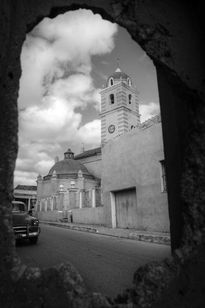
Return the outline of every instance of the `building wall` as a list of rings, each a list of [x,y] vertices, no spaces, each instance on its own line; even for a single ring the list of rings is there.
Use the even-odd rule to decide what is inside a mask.
[[[104,207],[98,207],[94,208],[90,208],[74,209],[72,210],[73,216],[73,222],[76,223],[96,224],[101,225],[105,225],[104,211]]]
[[[75,178],[77,179],[72,178],[66,179],[53,178],[46,180],[38,181],[38,210],[47,212],[55,210],[59,210],[64,211],[69,210],[74,208],[87,207],[91,207],[95,204],[100,207],[101,203],[98,199],[99,191],[98,182],[94,179],[88,179],[81,177]],[[94,189],[97,192],[93,192]]]
[[[72,209],[73,221],[73,223],[94,224],[103,225],[105,224],[104,213],[104,208],[102,207],[98,207],[94,208],[88,208],[76,209]],[[52,211],[45,211],[47,212],[42,211],[37,213],[37,216],[40,221],[58,221],[62,219],[65,217],[63,211],[59,211],[56,210]],[[68,223],[69,221],[69,214],[68,216]]]
[[[169,232],[168,204],[167,199],[167,194],[161,191],[161,184],[160,161],[164,159],[162,139],[161,123],[156,123],[147,128],[141,129],[136,128],[125,135],[119,137],[115,140],[109,141],[102,149],[102,179],[103,203],[106,208],[105,215],[106,224],[111,226],[111,197],[110,192],[114,192],[119,190],[123,190],[127,188],[136,187],[137,203],[137,214],[135,228],[139,230],[146,230],[164,232]]]
[[[46,212],[42,211],[38,211],[37,216],[40,221],[58,221],[62,219],[63,217],[63,213],[64,212],[55,210],[53,211],[48,211]]]
[[[40,182],[38,182],[37,187],[37,193],[38,199],[44,197],[48,197],[57,192],[61,183],[60,184],[59,179],[53,179],[51,180],[44,180]]]
[[[82,189],[90,189],[96,186],[96,181],[91,179],[80,178],[76,178],[62,179],[56,178],[54,179],[52,178],[48,180],[43,180],[42,182],[38,182],[37,191],[38,191],[37,196],[38,194],[38,199],[40,198],[44,198],[49,197],[54,194],[59,192],[59,189],[60,185],[63,185],[65,190],[67,190],[73,188],[71,183],[74,182],[75,182],[75,188]]]
[[[132,126],[137,127],[139,124],[139,119],[136,119],[136,116],[129,112],[128,115],[128,121],[129,125],[128,126],[128,130],[132,129]]]
[[[83,164],[92,175],[98,178],[101,178],[102,162],[102,158],[101,154],[97,154],[89,157],[78,159],[79,162]]]

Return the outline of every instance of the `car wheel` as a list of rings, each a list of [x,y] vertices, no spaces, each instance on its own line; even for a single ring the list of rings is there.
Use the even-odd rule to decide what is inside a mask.
[[[31,244],[36,244],[38,240],[38,237],[33,237],[29,239]]]

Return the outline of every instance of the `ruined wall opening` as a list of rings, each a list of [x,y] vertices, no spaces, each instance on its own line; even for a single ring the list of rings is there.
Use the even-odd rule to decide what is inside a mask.
[[[165,151],[165,158],[168,162],[167,173],[169,196],[169,203],[172,243],[173,249],[180,247],[185,243],[191,246],[201,242],[202,215],[198,215],[202,202],[198,193],[201,187],[199,181],[203,177],[199,171],[196,177],[193,170],[195,166],[199,170],[203,160],[197,163],[196,154],[202,150],[203,124],[202,116],[204,111],[202,107],[203,89],[200,93],[199,79],[201,70],[197,68],[197,61],[190,62],[186,65],[180,61],[184,56],[185,47],[181,47],[186,39],[181,41],[177,39],[184,34],[180,27],[180,31],[174,31],[166,32],[166,28],[170,28],[158,15],[156,23],[152,18],[157,16],[158,7],[153,7],[153,16],[148,14],[151,20],[151,28],[144,10],[141,18],[136,11],[132,11],[132,5],[124,5],[124,14],[120,4],[114,4],[113,12],[108,8],[102,9],[92,8],[94,12],[99,12],[109,20],[114,20],[129,30],[132,35],[146,50],[153,60],[157,68],[163,128]],[[2,152],[2,158],[7,162],[1,161],[3,167],[2,192],[2,206],[4,218],[2,226],[2,238],[6,245],[6,250],[1,247],[8,268],[12,266],[13,247],[12,234],[8,232],[10,218],[7,207],[11,198],[12,184],[12,175],[17,148],[16,136],[17,128],[15,107],[17,83],[20,72],[18,58],[19,52],[19,42],[24,39],[26,23],[30,31],[36,24],[36,20],[41,20],[43,15],[48,17],[52,1],[48,1],[45,5],[34,10],[29,7],[30,11],[29,17],[16,23],[16,18],[12,28],[7,27],[6,18],[3,19],[5,27],[11,31],[5,31],[4,39],[8,42],[8,35],[13,33],[12,42],[18,42],[15,49],[9,50],[10,44],[3,46],[3,52],[8,51],[9,61],[3,61],[3,79],[2,83],[3,99],[3,111],[6,116],[2,118],[2,140],[7,153]],[[175,21],[175,16],[178,16],[177,8],[184,12],[184,8],[174,2],[170,15]],[[52,17],[73,7],[50,10]],[[185,175],[183,186],[183,198],[186,202],[187,207],[183,207],[181,182],[184,169]],[[187,143],[187,135],[191,131],[191,141],[186,153]],[[190,53],[195,61],[197,53],[192,45],[193,49]],[[185,163],[183,171],[181,166],[185,156],[191,156]],[[18,12],[24,11],[26,17],[23,6],[14,5]],[[184,14],[192,17],[193,10],[190,14],[190,5]],[[10,10],[4,4],[4,18]],[[185,237],[182,238],[182,228],[187,227]],[[173,44],[163,39],[173,37]],[[193,37],[194,31],[190,31],[190,37]],[[133,17],[127,20],[127,14]],[[10,140],[4,137],[8,133]],[[14,17],[16,12],[11,9]],[[176,148],[174,155],[170,154]],[[186,219],[182,221],[182,214]],[[191,81],[190,76],[195,76]],[[139,17],[139,23],[135,22]],[[176,47],[176,55],[173,51]],[[183,68],[187,74],[183,74]],[[20,36],[16,35],[19,30]],[[142,9],[139,4],[139,11]],[[169,36],[170,32],[174,36]],[[159,49],[155,44],[159,44]],[[195,128],[196,133],[192,132]],[[170,55],[169,51],[174,53]],[[5,278],[7,273],[5,269]],[[5,66],[9,63],[8,68]]]
[[[129,213],[118,209],[122,204],[116,205],[117,220],[115,224],[118,228],[131,229],[150,233],[155,231],[169,238],[169,225],[167,192],[165,188],[165,170],[162,177],[161,162],[164,158],[161,123],[156,71],[152,61],[142,49],[131,38],[125,29],[104,19],[98,14],[93,14],[90,10],[80,9],[57,15],[55,18],[45,18],[28,33],[22,48],[21,59],[22,74],[20,84],[18,103],[19,113],[19,148],[14,177],[14,187],[20,188],[21,185],[29,190],[29,186],[35,186],[37,180],[38,185],[36,204],[32,213],[44,221],[59,222],[63,219],[69,219],[69,213],[73,210],[73,219],[75,223],[79,223],[76,215],[78,206],[81,198],[81,208],[86,208],[87,201],[91,208],[93,203],[89,201],[92,197],[91,190],[85,190],[86,199],[83,193],[78,196],[78,184],[77,179],[65,180],[61,183],[58,178],[62,177],[55,168],[55,179],[53,174],[49,184],[48,173],[55,163],[60,161],[53,158],[57,156],[62,160],[62,154],[69,146],[75,154],[82,154],[87,151],[101,147],[102,122],[98,115],[103,111],[103,103],[99,93],[108,86],[108,97],[113,96],[114,107],[119,106],[119,113],[113,109],[113,114],[110,119],[110,110],[105,109],[106,125],[106,132],[109,138],[120,144],[119,154],[127,157],[127,162],[124,166],[129,172],[144,164],[143,175],[140,185],[136,187],[138,200],[135,200],[136,206],[146,207],[145,212],[150,212],[150,216],[144,224],[136,222],[145,219],[137,217],[139,213],[130,205]],[[121,177],[117,172],[113,178],[113,187],[106,187],[106,176],[112,177],[114,172],[112,168],[114,161],[107,168],[109,174],[104,177],[103,172],[98,173],[103,182],[102,195],[104,194],[103,189],[114,190],[123,190],[133,186],[136,182],[140,182],[140,178],[130,181],[133,175],[129,174],[128,178],[121,181],[121,186],[117,183]],[[121,137],[126,134],[132,138],[136,135],[135,139],[125,145]],[[103,154],[101,160],[105,161],[100,168],[105,170],[105,166],[111,158]],[[103,200],[108,206],[103,209],[109,213],[110,200]],[[100,223],[111,228],[109,221],[105,221],[101,218]],[[146,199],[141,204],[137,204],[142,198],[149,199],[149,207]],[[17,250],[24,259],[23,248]],[[75,181],[75,192],[71,191],[73,181]],[[14,194],[15,200],[19,198],[16,188]],[[89,224],[85,217],[80,223]],[[140,191],[140,186],[144,187],[145,193]],[[134,169],[132,161],[137,162]],[[119,130],[123,124],[123,133]],[[114,127],[114,131],[110,131],[110,126]],[[82,143],[84,152],[80,152]],[[122,154],[124,147],[128,151]],[[122,219],[128,223],[121,224]],[[147,160],[141,159],[147,155]],[[71,197],[75,193],[75,200]],[[64,201],[61,199],[64,192]],[[93,223],[98,225],[99,220]],[[113,83],[108,82],[109,77]],[[123,110],[122,115],[118,114]],[[74,200],[76,204],[72,206]],[[152,185],[147,184],[151,181]],[[157,179],[156,183],[152,182]]]

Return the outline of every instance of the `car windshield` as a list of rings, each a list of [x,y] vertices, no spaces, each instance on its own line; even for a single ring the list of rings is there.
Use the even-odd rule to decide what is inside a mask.
[[[18,211],[23,212],[25,211],[25,204],[21,203],[12,203],[12,211],[16,211],[15,212],[17,211],[20,212]]]

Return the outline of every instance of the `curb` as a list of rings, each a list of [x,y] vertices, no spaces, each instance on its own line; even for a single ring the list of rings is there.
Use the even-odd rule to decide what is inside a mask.
[[[152,243],[167,245],[169,245],[171,244],[170,240],[170,236],[162,235],[154,235],[142,234],[130,233],[129,236],[130,239],[135,239],[135,240],[147,242]]]
[[[166,245],[170,246],[170,237],[165,235],[162,236],[158,235],[139,234],[134,232],[130,233],[127,235],[119,235],[102,232],[101,232],[97,229],[92,227],[88,227],[72,225],[69,225],[65,223],[52,222],[44,221],[40,221],[40,223],[59,227],[78,231],[93,233],[99,234],[107,236],[115,237],[120,238],[124,238],[133,240],[146,242],[159,244]]]
[[[73,230],[82,231],[93,233],[97,233],[99,231],[95,228],[89,227],[81,227],[73,225],[73,226],[62,223],[49,222],[45,221],[40,221],[40,223],[45,224],[51,225],[53,226],[57,226],[59,227]]]

